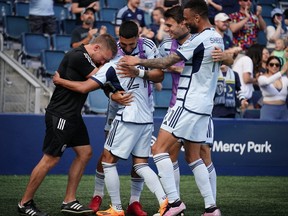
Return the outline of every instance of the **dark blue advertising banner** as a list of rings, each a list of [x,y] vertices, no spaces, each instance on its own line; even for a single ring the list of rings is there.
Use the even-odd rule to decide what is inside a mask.
[[[215,135],[212,149],[212,159],[218,175],[259,175],[288,176],[288,122],[276,121],[275,122],[269,121],[234,119],[229,120],[225,119],[214,119],[214,125]],[[0,164],[0,174],[4,175],[17,174],[29,174],[42,156],[41,152],[43,140],[45,133],[45,124],[43,115],[30,115],[0,114],[0,135],[1,139]],[[87,126],[94,154],[85,171],[86,174],[94,174],[97,161],[103,149],[104,139],[104,130],[105,116],[86,115],[84,119]],[[74,155],[73,150],[67,148],[60,162],[51,172],[53,174],[66,174],[73,159]],[[130,174],[131,164],[131,159],[126,160],[120,160],[118,164],[118,170],[120,174]],[[181,175],[192,174],[184,158],[184,153],[179,153],[179,160]],[[155,118],[155,127],[154,136],[156,137],[162,121],[160,118]],[[155,169],[152,157],[149,162],[153,169]]]

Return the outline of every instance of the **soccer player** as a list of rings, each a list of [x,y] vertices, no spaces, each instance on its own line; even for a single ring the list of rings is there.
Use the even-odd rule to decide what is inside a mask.
[[[163,41],[158,47],[160,55],[163,57],[167,56],[173,52],[175,52],[179,46],[180,46],[191,36],[190,31],[184,21],[183,10],[181,6],[175,6],[166,10],[164,14],[166,29],[170,37],[170,38]],[[167,69],[165,71],[171,73],[172,79],[172,94],[169,107],[171,108],[175,105],[177,96],[177,91],[179,83],[180,75],[183,70],[184,66],[184,61],[180,61]],[[216,173],[211,157],[211,152],[209,148],[205,148],[201,145],[201,156],[208,170],[209,174],[210,183],[212,188],[214,198],[216,201]],[[179,197],[180,195],[180,191],[179,187],[180,181],[180,174],[178,160],[178,155],[183,144],[183,141],[179,140],[169,149],[169,154],[173,164],[175,180]],[[209,137],[207,137],[206,143],[210,145],[214,144],[213,143],[213,133],[208,133]],[[196,101],[193,103],[197,103]]]
[[[149,75],[145,72],[145,77],[122,78],[117,71],[126,71],[133,70],[135,74],[137,70],[144,75],[144,67],[125,67],[117,68],[116,64],[121,56],[119,56],[99,69],[99,71],[88,80],[83,82],[75,82],[61,78],[57,72],[53,79],[55,84],[63,86],[71,90],[86,93],[104,86],[108,80],[118,90],[124,90],[129,93],[133,93],[133,100],[130,106],[120,106],[116,116],[113,122],[104,146],[104,150],[102,156],[102,165],[104,170],[105,180],[105,184],[112,202],[111,208],[105,211],[98,211],[96,215],[124,215],[120,197],[120,184],[116,164],[119,159],[127,159],[132,153],[133,163],[133,167],[137,174],[143,178],[148,187],[156,196],[159,202],[160,208],[166,209],[167,202],[166,195],[157,176],[148,165],[148,159],[150,151],[150,145],[153,128],[153,109],[151,101],[149,86],[150,86],[149,80],[155,82],[161,82],[163,79],[163,71],[158,69],[150,70]],[[135,37],[138,38],[138,29],[137,24],[132,21],[128,21],[129,27],[123,28],[123,32],[120,31],[120,35],[124,35],[124,39],[120,41],[127,52],[132,45],[135,44]],[[143,39],[143,43],[147,46],[144,51],[147,56],[153,55],[154,57],[158,57],[158,51],[155,44],[150,39]],[[136,49],[136,54],[140,51]]]
[[[76,199],[76,191],[86,165],[92,155],[92,151],[87,130],[81,115],[81,110],[87,98],[87,94],[81,94],[73,92],[60,86],[56,86],[49,104],[46,110],[45,118],[46,126],[46,133],[43,146],[43,157],[33,170],[24,194],[21,200],[18,204],[18,211],[20,215],[47,216],[48,214],[40,211],[36,206],[33,200],[34,195],[49,171],[58,163],[66,148],[71,147],[74,151],[76,155],[74,160],[71,165],[69,172],[67,188],[63,203],[61,207],[62,212],[76,213],[80,215],[91,213],[94,211],[84,206]],[[101,65],[113,58],[117,52],[117,47],[115,39],[108,34],[104,34],[96,38],[91,44],[83,45],[68,52],[64,57],[58,69],[62,76],[71,80],[80,81],[86,80],[90,76],[96,72],[97,66]]]
[[[184,71],[181,74],[178,87],[176,104],[168,111],[163,121],[156,141],[152,148],[153,157],[160,177],[160,180],[168,198],[168,203],[165,214],[170,215],[177,215],[186,208],[184,203],[180,199],[176,187],[173,172],[173,165],[169,156],[169,149],[179,138],[184,140],[185,155],[186,160],[194,175],[196,183],[204,200],[205,208],[204,216],[219,216],[221,213],[216,204],[209,181],[209,173],[201,157],[201,145],[205,148],[210,148],[205,143],[211,115],[218,74],[220,63],[215,61],[212,55],[212,51],[217,47],[224,51],[223,40],[211,25],[208,18],[208,9],[205,0],[191,0],[185,4],[183,14],[185,22],[194,34],[186,40],[182,46],[177,49],[175,53],[172,53],[166,57],[155,59],[140,59],[136,57],[128,56],[123,57],[120,61],[120,66],[127,65],[140,65],[151,68],[167,68],[184,59],[185,63]]]
[[[136,31],[139,27],[135,25],[134,21],[125,21],[120,25],[119,34],[120,34],[118,44],[118,55],[120,56],[127,55],[138,56],[141,58],[145,58],[152,59],[158,56],[158,51],[155,44],[151,41],[144,38],[139,37],[137,31]],[[126,212],[138,216],[144,216],[148,214],[142,209],[142,205],[140,203],[140,197],[143,187],[144,183],[144,179],[139,177],[136,173],[132,167],[131,174],[131,194],[130,198],[129,205]],[[93,197],[89,205],[94,211],[98,211],[101,205],[104,194],[104,178],[105,178],[101,162],[102,154],[97,162],[97,166],[95,178],[95,185]],[[111,127],[111,124],[114,119],[119,108],[117,103],[110,99],[109,108],[107,113],[107,117],[106,124],[104,129],[106,134],[107,135]],[[151,100],[151,108],[152,106],[152,93],[150,90],[154,87],[148,86],[150,92],[149,93],[149,100]],[[160,197],[160,203],[164,200]]]

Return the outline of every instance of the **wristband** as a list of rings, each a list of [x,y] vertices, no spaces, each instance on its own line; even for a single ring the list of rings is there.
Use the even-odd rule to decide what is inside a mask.
[[[145,75],[145,70],[141,69],[139,69],[139,72],[138,77],[143,78]]]
[[[111,99],[111,98],[114,93],[113,92],[109,92],[109,99]]]

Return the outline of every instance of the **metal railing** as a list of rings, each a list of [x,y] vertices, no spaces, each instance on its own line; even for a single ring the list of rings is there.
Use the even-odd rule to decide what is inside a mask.
[[[44,111],[49,102],[50,98],[53,92],[43,84],[28,70],[24,67],[17,61],[1,50],[0,55],[0,112],[5,113],[33,113],[37,114],[46,112]]]

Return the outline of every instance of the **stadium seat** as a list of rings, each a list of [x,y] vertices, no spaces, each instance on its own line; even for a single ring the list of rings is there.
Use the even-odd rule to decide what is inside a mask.
[[[155,104],[155,108],[158,107],[164,108],[168,108],[169,106],[170,101],[171,97],[172,91],[167,89],[163,89],[162,91],[153,91],[154,102]]]
[[[257,43],[261,45],[265,45],[266,47],[267,42],[266,33],[263,31],[259,31],[257,35]]]
[[[270,5],[266,4],[268,5],[264,4],[266,5],[261,5],[262,7],[262,13],[261,13],[263,18],[270,18],[271,20],[271,12],[275,7],[273,5],[269,4]]]
[[[9,2],[2,2],[1,0],[0,5],[1,10],[0,13],[0,20],[2,25],[4,17],[8,15],[12,15],[12,4]]]
[[[42,50],[46,50],[50,49],[50,38],[47,36],[43,34],[27,33],[22,33],[21,38],[21,52],[19,57],[21,57],[22,64],[27,63],[27,59],[33,59],[40,60],[40,58]]]
[[[102,9],[107,7],[106,2],[106,0],[101,0],[99,1],[100,3],[100,8]]]
[[[113,23],[115,23],[115,20],[116,14],[118,10],[117,8],[102,8],[99,13],[100,17],[100,20],[103,21],[109,21]]]
[[[54,4],[53,7],[55,16],[58,21],[59,21],[70,18],[70,16],[68,8],[63,6],[63,5]]]
[[[54,34],[52,37],[52,42],[54,49],[55,50],[59,50],[64,51],[66,52],[70,50],[71,48],[70,43],[71,45],[71,36],[69,35]]]
[[[100,29],[102,25],[106,26],[107,28],[107,34],[108,32],[111,36],[116,37],[115,29],[115,25],[111,22],[107,21],[97,21],[96,24],[96,28]]]
[[[73,30],[77,27],[76,22],[74,19],[66,19],[62,20],[63,35],[64,34],[71,34]]]
[[[89,93],[88,96],[87,100],[88,112],[87,114],[106,114],[108,107],[108,99],[104,92],[103,91],[99,89],[100,90],[96,90]]]
[[[3,33],[4,31],[4,36],[9,39],[10,38],[20,42],[22,32],[28,32],[30,31],[29,26],[29,22],[27,18],[22,16],[18,16],[6,15],[4,18],[4,26]]]
[[[127,0],[106,0],[107,4],[107,7],[113,8],[117,8],[119,9],[125,6],[126,4],[127,6]]]
[[[59,65],[63,58],[65,54],[65,52],[60,50],[42,50],[41,53],[41,58],[42,74],[44,76],[49,76],[54,75],[56,70],[58,69]]]
[[[164,80],[162,82],[162,89],[170,89],[171,91],[172,87],[172,78],[171,73],[169,73],[165,72],[164,75]]]
[[[17,2],[16,0],[15,5],[15,15],[20,16],[28,17],[29,15],[29,3],[25,2]]]

